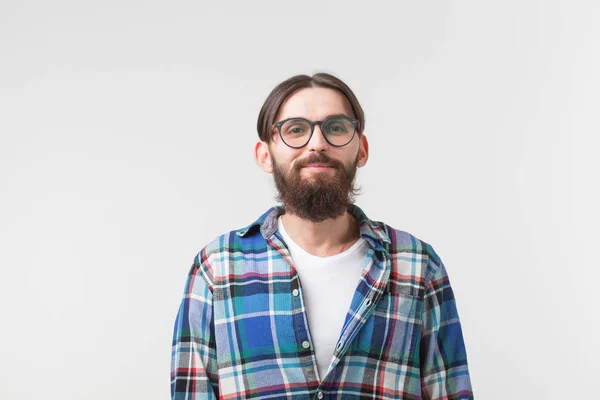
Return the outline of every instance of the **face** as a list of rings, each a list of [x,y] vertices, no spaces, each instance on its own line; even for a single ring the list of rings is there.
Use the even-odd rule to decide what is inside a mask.
[[[299,149],[290,148],[282,141],[275,127],[270,145],[263,142],[257,143],[255,154],[258,165],[267,172],[272,172],[278,193],[278,200],[282,202],[286,211],[311,221],[318,222],[341,216],[352,202],[357,191],[354,185],[356,169],[365,165],[368,157],[368,144],[365,136],[356,133],[350,143],[343,147],[334,147],[326,141],[321,131],[320,125],[316,125],[312,137],[307,145]],[[292,117],[302,117],[312,121],[323,120],[329,116],[341,114],[354,118],[349,105],[344,96],[336,90],[325,88],[305,88],[295,93],[282,104],[276,117],[275,122]]]

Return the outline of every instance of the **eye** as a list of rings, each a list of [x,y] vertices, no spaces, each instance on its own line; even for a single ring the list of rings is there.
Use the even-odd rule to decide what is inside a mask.
[[[339,123],[335,123],[333,124],[327,124],[324,129],[325,133],[330,134],[345,134],[343,133],[349,132],[348,131],[344,125]]]
[[[305,121],[301,119],[291,119],[282,124],[281,130],[284,135],[297,136],[305,135],[310,128],[309,124]]]

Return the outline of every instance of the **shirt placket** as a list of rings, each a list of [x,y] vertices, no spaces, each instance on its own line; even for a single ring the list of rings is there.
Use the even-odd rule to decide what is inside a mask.
[[[324,381],[325,381],[330,372],[334,370],[350,346],[350,345],[374,310],[377,303],[384,293],[389,277],[391,265],[391,261],[386,251],[377,243],[370,240],[371,247],[367,255],[370,260],[368,266],[368,273],[375,278],[373,284],[368,292],[364,291],[361,285],[368,285],[364,280],[360,282],[354,294],[361,296],[361,301],[359,301],[356,307],[351,310],[351,315],[354,315],[343,328],[334,352],[334,357]],[[368,293],[365,295],[360,295],[360,293]],[[320,386],[318,390],[322,390]]]
[[[275,234],[266,240],[273,247],[273,251],[277,251],[282,256],[284,261],[288,264],[291,270],[290,283],[290,293],[292,297],[293,327],[298,343],[298,354],[305,378],[310,389],[318,385],[319,379],[315,353],[305,306],[300,278],[294,265],[289,250],[283,241]],[[306,360],[310,360],[307,366]]]
[[[294,310],[300,309],[302,311],[294,314],[294,328],[299,341],[299,358],[308,357],[312,358],[311,367],[303,366],[303,371],[308,383],[313,382],[319,382],[314,394],[314,398],[320,400],[327,397],[323,390],[324,383],[330,371],[333,371],[347,350],[349,345],[359,332],[374,309],[375,305],[383,294],[389,277],[391,262],[386,250],[377,242],[369,238],[365,238],[369,243],[371,247],[368,253],[369,261],[368,273],[374,278],[374,282],[367,295],[362,298],[357,308],[352,310],[353,317],[348,324],[343,327],[339,340],[335,348],[333,360],[325,377],[319,377],[312,339],[302,292],[300,279],[290,254],[289,250],[281,238],[274,234],[268,239],[269,244],[277,251],[290,266],[292,275],[291,284],[292,304]],[[360,286],[367,284],[362,280],[354,293],[363,293]]]

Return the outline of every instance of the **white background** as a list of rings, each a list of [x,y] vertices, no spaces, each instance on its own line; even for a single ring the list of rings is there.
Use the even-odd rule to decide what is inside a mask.
[[[433,245],[447,266],[461,316],[476,399],[537,399],[598,398],[599,261],[595,251],[599,245],[598,137],[600,133],[600,2],[560,1],[294,2],[260,1],[211,3],[199,1],[0,1],[0,399],[168,399],[172,328],[186,277],[194,256],[214,236],[247,225],[275,202],[271,177],[257,169],[253,157],[258,110],[273,86],[297,73],[331,72],[348,82],[365,108],[371,160],[357,177],[365,193],[356,200],[369,217],[410,232]]]

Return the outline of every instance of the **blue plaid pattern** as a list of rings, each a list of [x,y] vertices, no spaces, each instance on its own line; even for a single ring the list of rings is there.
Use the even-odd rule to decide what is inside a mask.
[[[358,206],[352,204],[348,210],[360,223],[360,234],[369,244],[366,263],[352,300],[328,372],[319,378],[302,292],[302,286],[289,252],[277,228],[277,217],[285,212],[281,206],[272,207],[249,226],[220,236],[201,250],[195,258],[187,279],[184,293],[175,323],[172,347],[171,386],[172,399],[358,399],[362,398],[464,400],[473,399],[464,341],[453,292],[444,265],[431,246],[408,233],[394,229],[384,223],[370,220]],[[292,295],[295,288],[301,293],[297,296]]]

